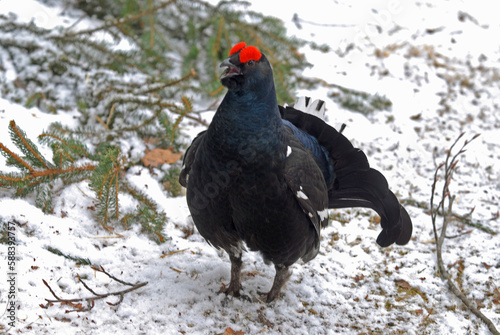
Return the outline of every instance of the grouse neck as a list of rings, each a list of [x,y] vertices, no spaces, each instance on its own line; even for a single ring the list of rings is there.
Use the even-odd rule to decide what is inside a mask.
[[[238,158],[246,163],[260,165],[277,158],[283,151],[283,143],[284,131],[273,85],[265,94],[244,94],[239,91],[228,91],[217,111],[208,130],[208,136],[213,144],[212,149],[221,160],[228,158],[233,159]]]
[[[266,132],[270,130],[276,131],[281,125],[281,120],[275,92],[274,83],[267,83],[263,82],[261,86],[252,90],[229,90],[223,100],[215,116],[214,121],[219,121],[223,122],[229,127],[233,127],[243,131],[243,136],[247,131],[260,133],[262,131]]]

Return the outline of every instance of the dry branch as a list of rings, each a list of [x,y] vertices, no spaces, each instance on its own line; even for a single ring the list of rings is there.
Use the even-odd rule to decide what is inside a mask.
[[[41,307],[46,309],[55,303],[59,303],[62,305],[68,305],[72,307],[72,310],[66,310],[65,313],[76,312],[81,312],[90,311],[95,305],[95,300],[103,299],[112,296],[118,296],[119,298],[118,302],[113,303],[107,302],[108,305],[115,306],[119,305],[123,301],[123,297],[125,294],[138,289],[148,284],[148,282],[143,282],[134,284],[123,281],[106,272],[102,266],[98,267],[92,266],[93,270],[103,273],[113,280],[123,285],[130,286],[130,288],[118,291],[101,294],[96,292],[92,289],[83,281],[79,275],[77,276],[79,281],[93,296],[84,298],[79,298],[67,299],[61,298],[57,295],[46,281],[42,279],[44,283],[55,298],[56,299],[44,299],[48,302],[45,304],[40,304]],[[81,303],[86,301],[87,305]]]
[[[471,140],[466,140],[456,155],[452,155],[452,151],[464,134],[462,132],[447,151],[445,162],[439,165],[436,169],[432,186],[432,192],[430,201],[431,215],[436,247],[437,261],[439,272],[442,277],[447,283],[451,291],[466,305],[468,309],[485,323],[492,334],[500,335],[493,322],[480,311],[474,305],[455,284],[447,271],[442,258],[442,248],[446,235],[447,226],[452,217],[452,208],[455,196],[451,194],[449,187],[453,175],[456,170],[458,162],[457,158],[465,152],[465,147],[473,140],[479,136],[479,134],[473,136]],[[443,187],[441,193],[441,199],[435,208],[434,204],[434,196],[439,178],[439,172],[444,168],[444,178]],[[443,221],[439,234],[437,227],[437,215],[441,212]]]

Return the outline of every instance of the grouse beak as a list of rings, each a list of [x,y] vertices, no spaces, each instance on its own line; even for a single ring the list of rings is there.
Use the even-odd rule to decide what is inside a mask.
[[[220,77],[221,80],[225,78],[234,76],[239,75],[243,74],[242,73],[241,69],[232,63],[231,64],[230,58],[226,58],[220,65],[221,68],[226,66],[226,68]]]

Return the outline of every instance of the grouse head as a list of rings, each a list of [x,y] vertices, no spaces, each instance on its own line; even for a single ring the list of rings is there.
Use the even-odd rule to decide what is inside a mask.
[[[219,65],[226,68],[220,77],[222,84],[230,90],[240,90],[260,88],[264,88],[266,87],[265,83],[270,81],[272,84],[272,68],[266,57],[254,46],[247,46],[245,42],[240,42],[233,46],[229,54],[229,58],[226,59]]]

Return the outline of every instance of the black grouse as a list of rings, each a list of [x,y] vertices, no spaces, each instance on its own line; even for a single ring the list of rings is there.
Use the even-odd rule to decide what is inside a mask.
[[[318,117],[291,107],[278,106],[271,65],[265,56],[256,47],[240,42],[231,49],[229,57],[220,64],[225,69],[220,78],[222,83],[228,90],[207,130],[198,134],[184,155],[180,183],[187,188],[187,202],[194,222],[200,234],[215,248],[223,248],[229,255],[231,263],[231,279],[224,292],[239,297],[241,286],[242,249],[247,248],[261,253],[266,263],[272,262],[277,270],[274,282],[265,299],[269,302],[277,298],[281,289],[291,274],[290,266],[301,258],[305,263],[317,256],[320,246],[320,231],[328,222],[328,208],[363,207],[372,208],[380,215],[382,230],[376,242],[383,247],[396,243],[402,245],[408,242],[412,233],[411,219],[390,190],[383,175],[370,167],[364,153],[355,147],[341,134]],[[323,102],[315,102],[313,108],[308,98],[301,103],[310,110],[320,109]]]

